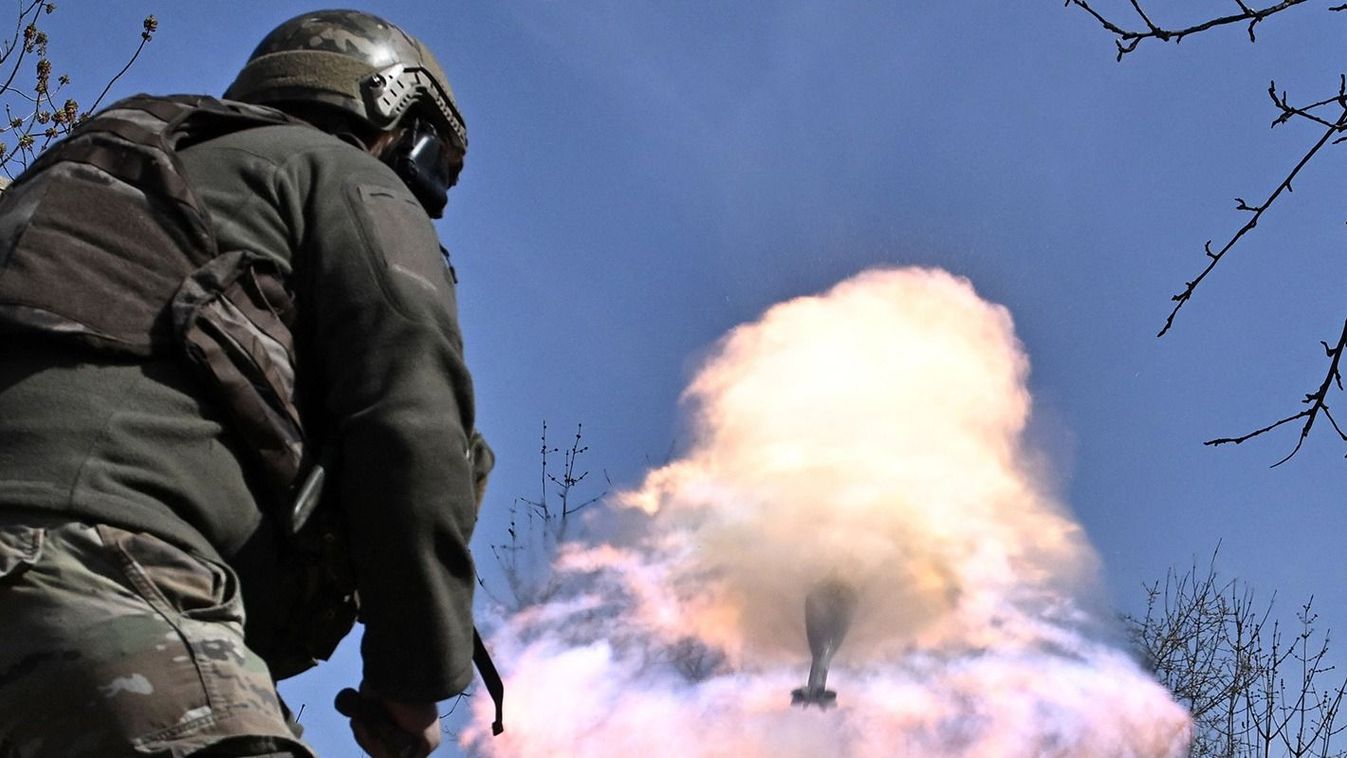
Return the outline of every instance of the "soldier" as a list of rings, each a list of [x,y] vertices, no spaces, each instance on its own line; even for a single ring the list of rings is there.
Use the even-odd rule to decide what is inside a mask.
[[[362,697],[351,723],[357,742],[374,755],[427,755],[440,741],[435,703],[463,690],[473,674],[472,561],[468,547],[492,455],[474,428],[473,392],[457,320],[454,271],[432,228],[457,177],[468,145],[465,126],[442,68],[420,42],[381,18],[358,12],[327,10],[288,20],[264,38],[223,99],[137,96],[111,106],[43,155],[0,199],[0,756],[149,755],[310,755],[273,684],[327,656],[359,612],[364,628]]]

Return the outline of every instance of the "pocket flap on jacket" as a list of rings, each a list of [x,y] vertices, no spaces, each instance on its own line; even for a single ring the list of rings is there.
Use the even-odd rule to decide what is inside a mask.
[[[32,526],[0,524],[0,581],[11,575],[16,575],[28,566],[34,564],[41,553],[45,529]]]

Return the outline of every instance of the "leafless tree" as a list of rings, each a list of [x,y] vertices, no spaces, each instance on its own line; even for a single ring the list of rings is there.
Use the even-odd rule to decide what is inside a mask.
[[[499,597],[486,583],[480,582],[486,593],[509,611],[518,611],[556,600],[582,586],[606,598],[606,602],[568,615],[568,632],[583,640],[606,634],[614,614],[624,613],[631,600],[620,582],[609,584],[594,575],[554,571],[552,562],[561,546],[578,535],[572,533],[576,515],[603,500],[612,485],[605,472],[603,489],[596,491],[581,486],[590,478],[578,461],[590,450],[583,442],[583,427],[578,425],[568,447],[553,446],[548,440],[548,427],[544,421],[540,441],[540,477],[538,498],[517,497],[510,508],[509,540],[491,547],[503,575],[509,595]],[[671,669],[692,683],[726,671],[726,654],[690,636],[668,641],[655,641],[629,636],[605,636],[609,643],[641,657],[645,666]],[[561,470],[554,470],[555,455],[561,454]]]
[[[608,492],[607,487],[597,493],[585,492],[581,485],[589,478],[589,471],[581,469],[580,458],[590,451],[583,443],[583,426],[579,424],[569,447],[562,448],[549,444],[547,423],[543,421],[540,441],[540,471],[539,492],[536,499],[521,497],[514,499],[509,512],[508,541],[490,546],[506,582],[509,596],[504,598],[492,596],[512,608],[522,608],[546,600],[556,592],[557,586],[550,565],[558,547],[565,542],[576,515],[603,498]],[[561,471],[557,472],[553,466],[557,452],[562,454]],[[491,590],[482,582],[483,588],[491,595]]]
[[[1236,210],[1247,214],[1245,221],[1217,247],[1209,239],[1204,246],[1205,262],[1200,271],[1172,298],[1174,305],[1157,336],[1164,336],[1173,326],[1180,309],[1192,298],[1197,288],[1243,237],[1251,232],[1277,200],[1293,191],[1293,184],[1304,168],[1328,148],[1347,140],[1347,76],[1339,75],[1336,91],[1301,103],[1293,101],[1272,82],[1267,91],[1274,110],[1273,128],[1294,122],[1304,124],[1314,132],[1306,147],[1287,172],[1259,202],[1251,203],[1236,197]],[[1146,40],[1179,43],[1184,37],[1227,27],[1245,26],[1250,43],[1256,41],[1256,27],[1269,18],[1306,4],[1310,0],[1288,0],[1257,8],[1242,0],[1231,0],[1228,13],[1194,21],[1163,25],[1139,0],[1127,0],[1130,16],[1126,21],[1104,14],[1089,0],[1066,0],[1066,5],[1091,16],[1115,41],[1118,62]],[[1238,444],[1288,424],[1300,424],[1299,436],[1290,452],[1272,465],[1281,465],[1297,453],[1319,419],[1326,419],[1340,439],[1347,443],[1347,435],[1330,411],[1329,394],[1335,388],[1342,391],[1340,362],[1347,344],[1347,321],[1333,344],[1321,341],[1329,367],[1316,389],[1303,395],[1302,409],[1245,434],[1208,440],[1207,445]],[[1326,6],[1329,12],[1347,11],[1347,4]]]
[[[1317,630],[1312,598],[1302,605],[1291,625],[1273,617],[1274,599],[1259,603],[1251,586],[1241,581],[1222,579],[1217,573],[1215,552],[1205,569],[1195,563],[1182,574],[1172,569],[1165,578],[1146,587],[1147,601],[1144,615],[1123,618],[1134,643],[1153,673],[1191,713],[1196,727],[1190,756],[1327,758],[1347,755],[1338,738],[1347,725],[1338,721],[1347,681],[1324,682],[1334,670],[1327,662],[1331,633]]]
[[[67,90],[74,86],[68,73],[58,73],[49,54],[51,19],[59,10],[56,3],[39,0],[18,0],[12,34],[0,38],[0,99],[4,112],[4,122],[0,126],[0,173],[9,180],[21,172],[38,154],[55,140],[65,135],[97,109],[111,88],[130,68],[157,30],[159,21],[152,15],[143,19],[139,42],[119,71],[108,78],[92,104],[86,107],[75,98],[67,96]]]

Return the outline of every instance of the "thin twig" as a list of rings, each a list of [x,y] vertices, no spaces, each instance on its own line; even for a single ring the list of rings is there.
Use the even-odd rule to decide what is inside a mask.
[[[143,30],[140,43],[130,58],[120,71],[108,81],[105,87],[88,110],[89,113],[96,112],[103,99],[112,87],[129,69],[135,62],[147,43],[152,39],[153,34],[157,29],[157,18],[151,14],[143,22]]]
[[[1335,123],[1312,112],[1316,109],[1335,103],[1341,107],[1347,107],[1347,75],[1340,75],[1340,87],[1337,95],[1303,106],[1292,106],[1285,91],[1278,95],[1276,88],[1275,81],[1270,82],[1268,93],[1273,103],[1281,112],[1270,126],[1274,128],[1287,122],[1296,117],[1304,118],[1325,127],[1334,127]]]
[[[5,82],[0,85],[0,93],[8,93],[12,91],[11,86],[26,54],[31,51],[31,45],[26,39],[20,44],[18,40],[18,35],[22,34],[23,22],[28,13],[32,12],[39,4],[40,0],[35,0],[28,8],[23,10],[19,20],[19,29],[16,29],[16,35],[14,43],[19,51],[19,55]],[[37,23],[33,20],[32,24]]]
[[[1343,331],[1336,345],[1330,349],[1326,342],[1320,342],[1330,360],[1330,365],[1320,386],[1316,392],[1306,395],[1303,401],[1309,407],[1296,414],[1286,417],[1260,429],[1238,437],[1213,439],[1203,444],[1215,446],[1228,443],[1239,444],[1283,425],[1304,418],[1305,422],[1301,429],[1299,437],[1293,450],[1271,467],[1279,466],[1289,460],[1299,451],[1321,412],[1328,417],[1334,429],[1345,442],[1347,437],[1329,413],[1329,407],[1326,401],[1329,390],[1334,386],[1342,390],[1340,367],[1340,362],[1347,345],[1347,322],[1344,322]]]
[[[1229,24],[1248,22],[1248,33],[1251,43],[1255,41],[1255,28],[1258,23],[1270,16],[1305,2],[1305,0],[1284,0],[1278,4],[1261,9],[1252,8],[1240,0],[1235,0],[1239,13],[1209,19],[1203,22],[1182,28],[1166,29],[1153,22],[1137,0],[1130,0],[1136,14],[1147,27],[1145,31],[1135,31],[1126,29],[1110,20],[1090,6],[1086,0],[1066,0],[1066,6],[1077,6],[1093,17],[1109,32],[1114,35],[1117,48],[1117,60],[1121,61],[1124,55],[1135,50],[1142,40],[1150,38],[1178,43],[1186,36]],[[1340,6],[1329,10],[1342,10]]]
[[[1203,245],[1209,262],[1194,279],[1187,282],[1184,290],[1170,298],[1176,303],[1156,337],[1162,337],[1170,330],[1179,311],[1193,295],[1196,288],[1243,236],[1255,228],[1264,213],[1284,191],[1291,191],[1293,181],[1304,167],[1332,137],[1336,133],[1347,127],[1347,107],[1335,123],[1330,125],[1315,143],[1300,159],[1289,173],[1260,205],[1250,206],[1241,198],[1236,198],[1237,209],[1250,212],[1250,217],[1218,251],[1212,251],[1211,240]]]

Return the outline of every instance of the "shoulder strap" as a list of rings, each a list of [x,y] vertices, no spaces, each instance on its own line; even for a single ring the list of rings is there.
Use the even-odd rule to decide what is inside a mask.
[[[180,96],[163,98],[139,95],[112,104],[44,153],[0,198],[0,330],[39,331],[120,353],[141,357],[163,351],[171,342],[171,329],[164,308],[184,279],[218,254],[210,220],[186,179],[176,150],[181,146],[245,128],[294,121],[278,111],[204,97]]]

